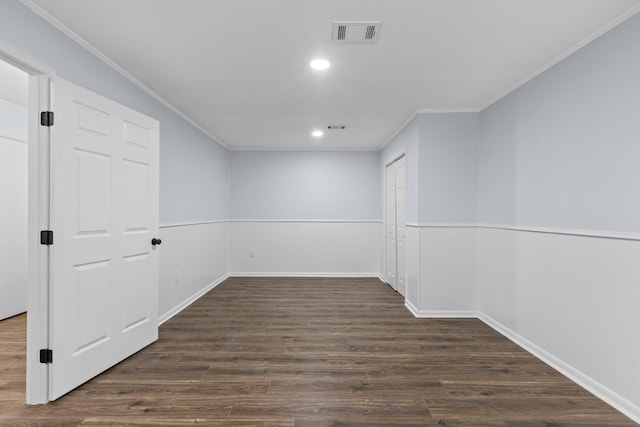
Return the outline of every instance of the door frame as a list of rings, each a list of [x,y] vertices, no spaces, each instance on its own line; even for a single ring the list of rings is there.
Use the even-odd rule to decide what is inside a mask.
[[[40,363],[38,350],[49,348],[49,247],[40,244],[40,230],[49,230],[49,216],[50,185],[49,164],[50,128],[39,124],[39,112],[51,110],[51,88],[55,70],[6,43],[0,40],[0,59],[30,74],[29,82],[28,185],[28,250],[27,321],[27,351],[26,404],[43,404],[49,401],[48,387],[49,369],[47,364]]]
[[[384,163],[383,170],[383,191],[384,195],[383,200],[384,205],[383,209],[384,215],[384,219],[383,236],[384,246],[383,263],[384,267],[383,276],[387,284],[389,284],[388,278],[386,274],[387,270],[387,259],[388,241],[386,233],[387,223],[386,208],[387,204],[386,173],[387,167],[388,167],[399,160],[404,157],[406,161],[406,151],[402,151],[391,157],[391,160]],[[396,240],[396,258],[397,256],[397,238]],[[397,287],[397,280],[396,282],[396,289]],[[405,173],[406,171],[406,165],[405,167]],[[397,271],[397,265],[395,270]],[[396,280],[397,278],[397,273],[396,274]],[[406,205],[405,210],[406,212]]]

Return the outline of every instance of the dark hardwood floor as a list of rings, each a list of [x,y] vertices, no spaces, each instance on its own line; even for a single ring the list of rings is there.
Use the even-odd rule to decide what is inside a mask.
[[[199,424],[219,426],[492,426],[532,427],[587,426],[631,426],[636,424],[476,319],[415,319],[404,307],[402,297],[376,279],[318,279],[231,278],[162,326],[159,341],[57,401],[43,406],[24,406],[25,366],[25,315],[0,322],[0,425],[143,425],[147,426]]]

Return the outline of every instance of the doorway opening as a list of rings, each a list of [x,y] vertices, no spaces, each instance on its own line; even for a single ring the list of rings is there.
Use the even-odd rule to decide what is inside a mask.
[[[16,263],[9,266],[12,273],[0,278],[3,282],[1,297],[7,296],[7,308],[3,309],[3,316],[11,316],[4,322],[14,343],[14,350],[19,352],[18,371],[21,375],[16,387],[25,393],[27,403],[46,403],[48,366],[38,363],[38,348],[46,348],[48,340],[48,290],[46,273],[48,268],[48,250],[39,244],[39,231],[48,227],[48,128],[39,127],[39,111],[47,111],[49,107],[50,78],[54,73],[49,67],[24,54],[6,43],[0,41],[0,65],[4,73],[2,82],[7,79],[17,86],[11,88],[2,83],[3,90],[5,120],[2,145],[10,166],[2,173],[11,175],[4,184],[5,195],[11,195],[13,205],[3,203],[2,214],[8,217],[9,234],[13,236],[8,249],[10,259]],[[26,338],[26,385],[24,370]]]
[[[21,218],[27,217],[26,260],[27,279],[26,360],[26,403],[41,404],[54,400],[157,339],[158,253],[156,249],[158,229],[159,159],[159,122],[127,107],[55,76],[53,70],[0,41],[0,59],[26,73],[28,82],[28,128],[27,159],[27,209]],[[54,88],[56,112],[50,108]]]
[[[28,271],[27,267],[28,217],[28,117],[29,95],[29,75],[22,70],[0,59],[0,199],[2,203],[0,210],[0,280],[0,321],[25,313],[27,309],[27,301]]]
[[[4,387],[13,393],[26,393],[26,372],[25,367],[27,328],[26,324],[28,273],[28,148],[29,132],[28,119],[29,97],[29,74],[5,61],[0,58],[0,201],[0,299],[0,346],[3,350],[0,371],[7,382]]]
[[[385,173],[385,249],[386,281],[392,288],[405,297],[406,291],[406,156],[403,154],[385,167]]]

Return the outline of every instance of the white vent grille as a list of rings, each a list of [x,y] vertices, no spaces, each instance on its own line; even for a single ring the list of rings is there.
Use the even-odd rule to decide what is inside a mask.
[[[333,25],[333,39],[335,42],[346,43],[372,43],[378,40],[381,23],[380,21],[353,21],[349,22],[343,21],[335,21]]]

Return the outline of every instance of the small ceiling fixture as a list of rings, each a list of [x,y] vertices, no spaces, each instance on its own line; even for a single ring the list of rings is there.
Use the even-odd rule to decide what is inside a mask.
[[[375,43],[378,39],[381,25],[381,21],[335,21],[333,24],[333,41],[341,43]]]
[[[325,70],[329,68],[331,63],[327,60],[323,59],[315,59],[310,62],[311,69],[312,68],[316,70]]]
[[[324,132],[320,130],[313,130],[311,134],[312,134],[313,137],[318,138],[322,137],[324,134]]]

